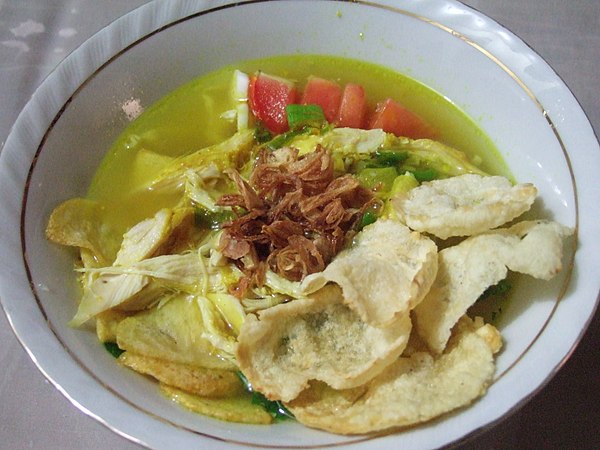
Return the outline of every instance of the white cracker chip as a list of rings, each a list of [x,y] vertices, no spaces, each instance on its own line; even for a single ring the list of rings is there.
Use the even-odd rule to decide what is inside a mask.
[[[438,353],[443,351],[453,326],[459,319],[487,288],[497,283],[506,277],[508,269],[530,275],[536,278],[547,280],[559,272],[562,266],[562,239],[573,231],[555,222],[537,221],[525,221],[506,229],[497,230],[468,238],[459,244],[442,250],[439,254],[438,275],[430,291],[423,300],[415,309],[415,327],[419,334],[426,342],[431,350]]]
[[[363,230],[358,236],[354,245],[341,253],[330,263],[324,271],[308,276],[300,286],[306,292],[313,292],[330,281],[337,283],[342,289],[345,303],[359,314],[363,321],[376,326],[385,326],[405,314],[420,302],[429,289],[437,273],[437,247],[431,239],[409,229],[397,221],[381,219]]]
[[[391,326],[384,328],[373,327],[363,322],[358,315],[342,303],[339,286],[328,285],[309,298],[296,300],[270,308],[261,312],[258,319],[249,314],[240,331],[236,355],[240,369],[255,388],[270,399],[291,400],[307,387],[310,380],[320,380],[338,389],[350,388],[364,383],[379,373],[399,356],[407,344],[411,329],[411,322],[408,314],[397,319]]]
[[[402,357],[366,385],[349,390],[337,391],[322,385],[314,384],[295,400],[286,405],[300,422],[308,426],[342,434],[361,434],[421,423],[458,408],[469,404],[484,393],[492,379],[495,368],[493,355],[494,351],[488,344],[488,340],[480,335],[476,325],[465,316],[456,331],[446,352],[437,358],[425,352],[414,353],[409,357]],[[490,334],[491,330],[487,329],[485,333]]]
[[[537,195],[537,189],[530,183],[512,185],[508,179],[500,176],[483,176],[475,174],[467,174],[450,178],[424,183],[420,186],[405,193],[401,193],[391,200],[400,220],[408,225],[411,229],[432,234],[443,239],[454,236],[467,236],[483,232],[500,226],[519,216],[530,209]]]
[[[559,273],[562,269],[563,245],[563,239],[573,234],[575,230],[552,221],[537,220],[519,222],[508,229],[506,233],[513,234],[521,239],[518,245],[506,249],[508,253],[504,255],[504,259],[509,269],[513,271],[530,275],[538,279],[549,280]]]

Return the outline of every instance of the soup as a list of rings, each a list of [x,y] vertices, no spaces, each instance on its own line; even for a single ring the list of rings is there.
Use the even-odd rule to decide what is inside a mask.
[[[234,106],[230,93],[233,74],[236,69],[249,73],[260,70],[297,81],[301,88],[311,74],[341,83],[354,82],[363,86],[373,108],[374,102],[389,97],[394,98],[435,127],[439,140],[467,154],[472,160],[481,161],[480,168],[489,173],[510,176],[509,171],[492,142],[470,118],[448,99],[422,84],[406,76],[383,67],[356,60],[317,55],[293,55],[241,62],[189,82],[150,107],[125,130],[108,152],[90,187],[89,197],[110,204],[114,220],[121,223],[122,228],[129,226],[161,207],[174,201],[166,197],[161,203],[142,194],[130,196],[136,185],[150,179],[161,169],[152,166],[133,169],[136,154],[142,149],[172,157],[180,156],[222,141],[234,133],[236,125],[221,118],[221,114]],[[123,217],[129,217],[123,224]]]
[[[95,321],[98,338],[125,366],[158,380],[165,395],[187,408],[226,421],[261,424],[292,415],[305,425],[343,434],[367,433],[420,423],[471,403],[484,393],[494,374],[494,356],[502,346],[500,331],[488,319],[498,305],[485,297],[506,297],[508,270],[547,279],[560,271],[561,239],[572,231],[553,222],[525,221],[505,226],[530,208],[538,192],[530,183],[515,184],[490,139],[451,101],[412,79],[378,66],[348,59],[311,55],[292,55],[238,63],[192,81],[158,101],[132,122],[109,150],[90,187],[87,198],[69,200],[54,210],[45,233],[53,242],[81,249],[77,266],[83,293],[72,326]],[[531,248],[539,249],[539,258],[531,260]]]

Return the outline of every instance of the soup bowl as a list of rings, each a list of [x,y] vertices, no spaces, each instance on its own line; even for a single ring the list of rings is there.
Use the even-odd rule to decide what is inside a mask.
[[[543,60],[514,35],[486,17],[454,1],[316,1],[186,2],[168,0],[150,3],[122,17],[85,42],[48,76],[21,114],[3,148],[0,161],[0,211],[2,262],[0,273],[0,299],[17,336],[44,375],[79,409],[127,438],[153,449],[204,446],[223,449],[238,445],[285,448],[316,448],[354,444],[358,448],[433,448],[452,443],[495,423],[528,400],[555,374],[581,337],[597,305],[600,266],[594,239],[599,230],[594,214],[593,167],[599,167],[598,145],[587,119],[567,87]],[[576,233],[565,242],[564,270],[549,283],[520,282],[498,325],[504,340],[504,350],[498,355],[496,373],[487,394],[470,406],[421,425],[383,435],[341,436],[310,429],[291,421],[268,426],[253,426],[222,422],[188,412],[161,396],[155,383],[116,364],[91,331],[67,326],[77,307],[78,287],[73,271],[74,253],[47,242],[44,231],[51,210],[64,200],[85,195],[94,174],[110,146],[129,123],[137,108],[148,106],[190,80],[237,61],[298,53],[349,57],[377,64],[407,75],[438,92],[471,117],[496,146],[515,179],[534,183],[540,191],[535,213],[573,228]]]

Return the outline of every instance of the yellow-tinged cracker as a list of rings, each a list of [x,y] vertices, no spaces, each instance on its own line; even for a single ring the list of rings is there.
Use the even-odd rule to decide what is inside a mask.
[[[128,316],[127,314],[120,311],[112,310],[108,310],[101,313],[96,316],[96,333],[99,341],[103,343],[108,342],[116,342],[116,333],[118,324]]]
[[[127,318],[120,322],[117,328],[117,343],[121,349],[142,355],[175,362],[216,369],[234,369],[234,365],[220,356],[219,352],[204,335],[207,331],[202,315],[195,298],[184,294],[179,294],[168,300],[165,304],[156,306],[151,309]]]
[[[232,422],[250,424],[259,424],[263,425],[272,423],[273,419],[269,413],[264,410],[261,406],[252,403],[250,394],[240,396],[224,398],[207,398],[185,392],[181,390],[163,384],[161,387],[162,392],[173,401],[191,411],[217,419]]]
[[[129,352],[125,352],[117,358],[121,364],[143,374],[149,375],[163,383],[183,390],[187,392],[207,397],[222,397],[240,395],[244,390],[241,380],[233,371],[217,369],[212,369],[167,361],[155,358],[139,355]]]

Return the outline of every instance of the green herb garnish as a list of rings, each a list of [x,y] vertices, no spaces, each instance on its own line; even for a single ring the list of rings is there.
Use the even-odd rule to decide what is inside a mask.
[[[397,167],[408,158],[408,153],[399,151],[376,151],[374,160],[376,164],[380,167]]]
[[[251,384],[245,375],[239,370],[237,374],[248,392],[252,394],[251,402],[253,404],[262,406],[265,410],[268,413],[276,420],[294,419],[293,414],[284,406],[282,402],[269,400],[262,394],[254,390]]]
[[[273,135],[263,126],[260,125],[255,128],[254,135],[254,139],[259,143],[265,143],[273,139]]]
[[[204,228],[208,228],[213,230],[217,230],[221,228],[221,225],[225,222],[235,219],[236,215],[231,211],[223,211],[213,212],[203,208],[195,208],[195,224],[200,227]]]
[[[409,172],[413,174],[413,175],[419,182],[430,181],[434,180],[438,177],[438,173],[436,170],[432,169],[425,169],[421,170],[409,170]]]
[[[112,342],[104,342],[103,344],[105,348],[113,357],[118,358],[123,352],[124,354],[124,350],[119,347],[116,343]]]
[[[299,104],[290,104],[286,106],[286,111],[288,123],[290,130],[297,130],[306,127],[320,128],[326,121],[323,110],[320,106],[312,104],[305,105]]]
[[[377,220],[377,215],[375,212],[371,211],[366,211],[361,218],[360,223],[359,221],[358,227],[359,231],[361,230],[368,225],[372,224],[373,223]]]
[[[508,294],[512,288],[512,284],[507,279],[503,279],[498,283],[487,288],[481,295],[478,299],[478,301],[481,301],[491,297],[498,297],[505,298]]]
[[[278,135],[266,143],[266,145],[269,149],[274,150],[281,148],[288,144],[295,137],[303,134],[307,134],[312,130],[306,126],[305,128],[289,131]]]

